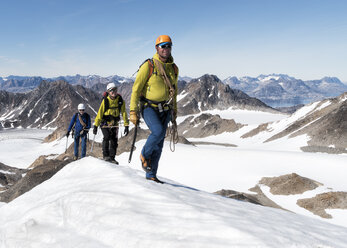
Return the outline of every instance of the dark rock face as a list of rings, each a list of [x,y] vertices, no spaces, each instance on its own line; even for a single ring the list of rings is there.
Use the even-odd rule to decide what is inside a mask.
[[[201,138],[219,134],[226,132],[234,132],[244,126],[244,125],[237,123],[233,120],[228,120],[222,119],[219,115],[203,114],[199,115],[201,116],[196,117],[190,116],[178,126],[178,131],[179,135],[188,138]]]
[[[6,190],[12,186],[23,177],[23,173],[24,174],[28,171],[25,169],[20,169],[13,167],[8,166],[0,162],[0,192]]]
[[[94,92],[81,86],[73,86],[63,81],[49,82],[43,81],[36,89],[28,93],[19,93],[15,94],[2,91],[0,93],[0,102],[2,107],[0,110],[0,115],[5,120],[1,121],[1,127],[48,128],[62,128],[66,129],[72,117],[77,111],[77,107],[79,103],[85,103],[87,112],[93,117],[95,116],[100,104],[101,96]]]

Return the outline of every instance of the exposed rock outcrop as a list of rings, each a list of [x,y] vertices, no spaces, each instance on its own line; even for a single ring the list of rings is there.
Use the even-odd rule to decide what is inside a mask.
[[[281,207],[271,200],[265,196],[258,186],[255,187],[250,190],[253,191],[257,194],[252,194],[244,193],[232,190],[227,190],[223,189],[219,191],[215,192],[215,194],[238,200],[260,205],[265,206],[282,209]]]
[[[322,184],[313,180],[308,178],[302,177],[295,173],[291,173],[293,174],[289,174],[276,177],[263,177],[258,183],[263,184],[269,187],[270,187],[270,192],[275,195],[290,195],[301,194],[307,191],[312,190],[322,185]]]
[[[9,166],[6,165],[0,162],[0,192],[6,190],[12,186],[23,177],[23,175],[28,171],[25,169],[21,169]]]
[[[187,138],[202,138],[227,132],[234,132],[244,126],[243,124],[237,123],[233,120],[229,120],[223,119],[218,115],[206,114],[202,114],[196,117],[192,116],[185,119],[178,127],[179,136],[183,136]]]
[[[298,199],[297,204],[301,207],[302,207],[323,218],[332,218],[332,216],[326,212],[326,209],[347,209],[347,192],[326,192],[328,193],[324,193],[316,195],[315,197],[303,199]]]

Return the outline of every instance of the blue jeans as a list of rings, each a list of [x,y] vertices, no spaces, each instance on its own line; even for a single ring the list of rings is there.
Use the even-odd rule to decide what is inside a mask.
[[[167,127],[169,122],[171,118],[170,111],[164,111],[160,113],[150,107],[148,107],[143,110],[143,116],[144,120],[151,132],[145,144],[142,149],[142,154],[145,159],[150,159],[151,163],[152,171],[146,173],[146,177],[156,177],[159,162],[161,155]]]
[[[74,156],[77,157],[78,157],[79,149],[80,137],[81,139],[81,158],[85,157],[86,155],[86,145],[87,135],[84,135],[80,136],[80,134],[76,134],[74,137]]]

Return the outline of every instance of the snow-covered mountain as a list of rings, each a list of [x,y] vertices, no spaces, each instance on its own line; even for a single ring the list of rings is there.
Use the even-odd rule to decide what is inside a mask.
[[[80,85],[86,88],[91,88],[97,84],[105,85],[112,82],[118,85],[127,82],[132,82],[132,80],[128,78],[116,75],[105,77],[93,75],[84,76],[77,74],[73,76],[62,76],[50,78],[37,77],[23,76],[9,76],[5,78],[0,78],[0,90],[11,92],[28,92],[34,89],[39,86],[42,81],[52,82],[57,81],[65,81],[73,85]]]
[[[121,84],[125,82],[132,82],[132,80],[128,78],[116,75],[105,77],[100,76],[96,75],[92,75],[84,76],[78,74],[74,76],[62,76],[57,78],[53,78],[51,79],[55,81],[58,80],[63,80],[73,85],[80,85],[85,87],[86,88],[90,88],[97,84],[101,84],[105,85],[111,82],[112,82],[116,84]]]
[[[45,78],[39,77],[35,77],[15,76],[9,76],[5,78],[0,78],[0,90],[2,90],[10,92],[28,92],[36,88],[44,79]]]
[[[335,97],[347,91],[347,85],[343,84],[337,77],[325,77],[319,80],[313,80],[305,81],[282,74],[272,74],[270,75],[261,75],[255,78],[247,77],[243,77],[239,78],[235,77],[229,77],[222,81],[232,88],[241,90],[248,94],[249,96],[254,97],[273,107],[282,107],[309,103],[331,97]]]
[[[207,74],[199,78],[192,80],[181,89],[177,99],[178,103],[178,111],[180,115],[196,114],[202,111],[217,109],[226,109],[233,107],[240,109],[248,109],[274,111],[276,111],[257,99],[250,97],[242,91],[233,89],[223,83],[219,78],[214,75],[209,75]]]
[[[299,138],[300,142],[292,143],[297,149],[310,152],[347,153],[347,92],[338,97],[315,102],[307,105],[303,107],[291,115],[286,116],[282,114],[282,119],[267,122],[262,120],[260,123],[249,124],[245,124],[245,117],[238,118],[236,117],[239,110],[229,109],[224,111],[216,110],[202,113],[187,117],[185,116],[179,117],[179,125],[178,127],[180,134],[192,141],[200,142],[221,143],[225,143],[225,140],[231,140],[230,144],[240,147],[248,147],[261,148],[269,145],[271,146],[282,140],[290,141]],[[249,115],[256,117],[261,111],[248,111]],[[268,113],[269,117],[277,115],[274,113]]]
[[[0,101],[1,105],[0,114],[0,128],[11,127],[52,128],[66,128],[73,114],[77,112],[77,107],[79,103],[86,103],[86,110],[91,116],[95,116],[98,110],[102,97],[95,92],[79,85],[74,86],[64,81],[58,81],[52,82],[42,81],[40,85],[32,91],[25,93],[12,93],[5,91],[0,91]]]

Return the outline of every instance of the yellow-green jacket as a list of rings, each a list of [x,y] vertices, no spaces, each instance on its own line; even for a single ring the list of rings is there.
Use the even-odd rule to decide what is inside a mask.
[[[95,119],[94,124],[95,126],[99,126],[101,124],[106,124],[107,122],[107,125],[112,126],[118,125],[118,122],[120,117],[120,113],[119,109],[121,109],[122,116],[124,121],[124,125],[127,126],[129,125],[129,122],[125,107],[125,102],[123,101],[121,108],[118,107],[119,101],[119,97],[122,97],[121,96],[117,94],[117,96],[112,100],[108,95],[107,97],[109,104],[109,106],[105,113],[105,100],[102,101],[98,111],[98,113]]]
[[[148,81],[147,81],[150,70],[149,62],[148,61],[142,65],[139,70],[135,81],[132,90],[130,105],[130,110],[138,111],[138,105],[140,96],[144,96],[148,100],[159,102],[168,101],[169,99],[169,90],[158,70],[154,64],[153,72],[151,76]],[[163,64],[165,71],[167,75],[175,89],[174,100],[174,104],[173,108],[177,111],[177,105],[176,101],[177,97],[177,91],[178,71],[176,76],[173,64],[173,59],[171,55],[167,63],[163,63],[159,58],[159,55],[156,53],[152,58],[157,60]]]

